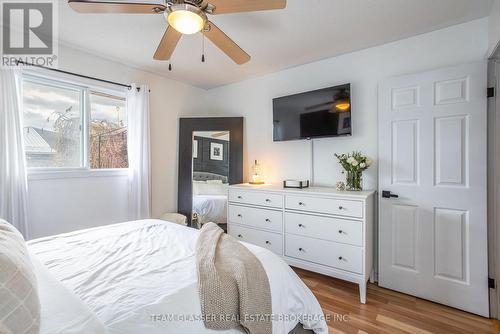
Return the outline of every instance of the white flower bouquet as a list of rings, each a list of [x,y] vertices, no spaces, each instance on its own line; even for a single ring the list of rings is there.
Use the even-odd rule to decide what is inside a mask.
[[[335,156],[338,160],[344,170],[347,174],[346,181],[347,190],[353,190],[358,191],[362,190],[362,172],[370,167],[373,161],[365,155],[358,151],[354,151],[354,152],[346,154],[335,154]]]

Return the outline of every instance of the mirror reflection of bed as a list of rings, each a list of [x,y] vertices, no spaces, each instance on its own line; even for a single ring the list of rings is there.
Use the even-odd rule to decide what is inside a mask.
[[[229,151],[230,135],[229,131],[197,131],[193,132],[193,168],[192,179],[193,185],[192,218],[193,226],[200,228],[204,224],[211,222],[216,223],[225,230],[227,229],[227,192],[229,173]]]

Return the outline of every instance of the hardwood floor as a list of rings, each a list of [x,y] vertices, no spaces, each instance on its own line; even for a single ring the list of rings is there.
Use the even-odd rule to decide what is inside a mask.
[[[426,334],[430,333],[447,334],[469,333],[473,334],[500,333],[498,321],[488,319],[418,298],[382,288],[370,283],[367,289],[367,301],[365,305],[359,303],[358,289],[357,285],[329,277],[299,269],[293,268],[316,296],[322,307],[325,314],[331,318],[328,322],[330,334],[344,333],[348,334],[381,333],[393,334],[404,333]]]

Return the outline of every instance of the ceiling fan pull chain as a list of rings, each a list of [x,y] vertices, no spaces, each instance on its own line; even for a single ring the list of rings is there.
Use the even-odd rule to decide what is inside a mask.
[[[203,64],[205,61],[205,37],[202,33],[202,55],[201,60]]]

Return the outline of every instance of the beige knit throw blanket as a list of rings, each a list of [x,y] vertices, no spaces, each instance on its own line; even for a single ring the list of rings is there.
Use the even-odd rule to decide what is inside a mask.
[[[202,229],[196,245],[196,256],[199,292],[202,314],[204,318],[205,327],[209,329],[224,330],[236,328],[241,325],[249,334],[272,334],[272,323],[270,317],[272,310],[270,288],[267,275],[260,261],[244,246],[232,237],[224,233],[222,229],[213,223],[206,223]]]

